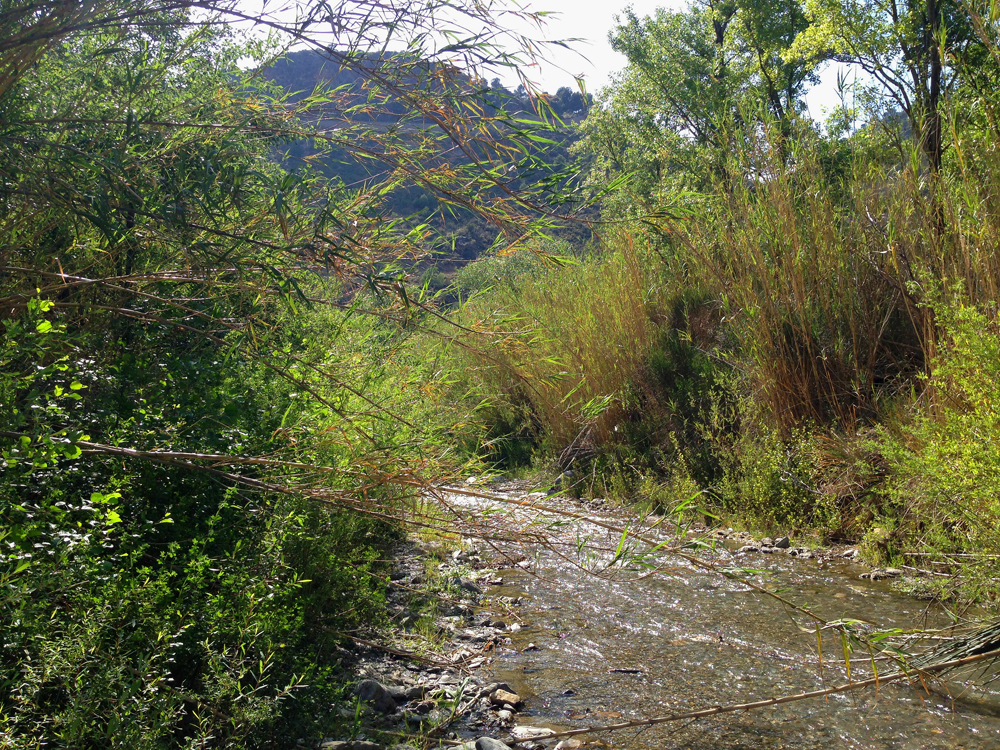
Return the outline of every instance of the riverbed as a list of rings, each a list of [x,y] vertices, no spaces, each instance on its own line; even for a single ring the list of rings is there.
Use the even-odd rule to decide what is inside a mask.
[[[503,585],[492,588],[491,595],[522,600],[515,613],[522,626],[493,663],[492,678],[510,684],[526,701],[516,723],[559,730],[614,723],[825,688],[848,680],[839,636],[824,638],[822,668],[812,625],[787,607],[742,583],[699,569],[682,560],[663,558],[669,572],[643,577],[635,570],[602,570],[601,556],[610,560],[621,536],[580,520],[551,531],[558,544],[529,550],[530,570],[517,567],[502,571]],[[638,748],[1000,748],[1000,695],[992,686],[979,687],[979,702],[955,700],[904,683],[720,717],[581,737],[591,746]],[[698,553],[729,567],[751,569],[747,577],[830,620],[852,618],[860,629],[878,630],[946,627],[951,622],[941,607],[896,593],[889,582],[861,579],[867,568],[847,561],[798,559],[782,554],[737,553],[723,546]],[[545,513],[517,508],[494,514],[491,524],[509,529],[531,517],[537,526]],[[853,679],[871,676],[873,669],[866,653],[851,653]],[[602,548],[583,570],[580,556],[566,553],[585,537],[588,549]],[[613,525],[630,521],[620,513],[577,508]],[[573,509],[570,501],[558,501],[559,509]],[[886,674],[892,666],[882,661],[878,668]]]

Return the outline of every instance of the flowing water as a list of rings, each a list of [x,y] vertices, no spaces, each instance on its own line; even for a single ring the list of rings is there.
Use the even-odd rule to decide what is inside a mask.
[[[675,561],[677,577],[654,576],[639,580],[635,572],[599,577],[583,570],[566,556],[539,547],[533,571],[503,570],[504,583],[490,593],[523,598],[515,612],[525,625],[494,663],[493,678],[508,682],[527,702],[517,721],[558,730],[612,723],[819,689],[847,681],[839,638],[824,640],[824,669],[819,670],[816,635],[804,631],[785,606],[738,583]],[[672,724],[583,737],[624,748],[1000,748],[1000,695],[989,686],[980,689],[979,702],[957,701],[901,683],[871,689],[701,720],[692,724]],[[866,568],[844,561],[822,563],[780,555],[741,555],[736,564],[760,570],[752,578],[813,609],[826,619],[853,618],[883,628],[943,627],[949,622],[941,608],[895,593],[889,583],[860,579]],[[586,524],[559,531],[566,543],[588,534],[591,543],[614,549],[620,537]],[[853,654],[854,679],[872,675],[861,654]],[[525,524],[526,514],[520,509],[516,516],[493,521],[499,525]],[[708,554],[731,565],[735,558],[725,550]],[[882,662],[882,674],[892,669]]]

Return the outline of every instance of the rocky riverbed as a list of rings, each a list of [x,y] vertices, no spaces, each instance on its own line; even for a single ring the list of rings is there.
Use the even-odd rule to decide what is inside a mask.
[[[341,709],[352,723],[349,739],[300,740],[300,745],[348,750],[440,746],[476,750],[576,748],[581,746],[664,747],[732,747],[985,748],[1000,745],[1000,722],[986,710],[919,695],[909,686],[884,687],[874,704],[867,696],[837,696],[821,705],[797,706],[699,724],[709,735],[662,732],[621,737],[548,738],[553,732],[659,714],[683,708],[811,689],[844,675],[833,644],[825,645],[827,663],[816,670],[815,643],[780,606],[731,581],[691,568],[667,580],[593,573],[571,563],[557,550],[541,550],[529,560],[523,548],[501,548],[466,539],[458,548],[425,541],[403,545],[398,552],[388,603],[398,626],[397,637],[381,647],[359,641],[355,655],[355,708]],[[894,593],[885,580],[904,571],[867,568],[859,563],[855,547],[805,548],[787,537],[757,538],[735,530],[693,528],[685,535],[701,553],[752,572],[763,584],[780,588],[829,616],[853,616],[863,628],[946,625],[938,609]],[[598,501],[572,506],[581,512],[622,522],[622,512]],[[498,488],[517,497],[530,497],[516,488]]]

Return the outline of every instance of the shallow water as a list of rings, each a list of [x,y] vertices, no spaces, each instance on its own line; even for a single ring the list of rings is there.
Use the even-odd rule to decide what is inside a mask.
[[[598,578],[550,551],[539,550],[535,572],[503,570],[504,586],[492,588],[491,595],[521,596],[525,602],[515,610],[527,627],[512,636],[513,649],[500,654],[494,665],[493,678],[508,682],[527,702],[517,722],[559,729],[605,724],[830,687],[847,681],[839,639],[825,639],[823,672],[819,669],[815,634],[804,632],[785,606],[738,583],[682,565],[676,578],[651,577],[640,581],[633,572]],[[990,710],[901,684],[860,691],[698,721],[588,736],[609,745],[631,748],[1000,748],[1000,718]],[[889,584],[859,579],[865,568],[846,562],[825,563],[776,555],[741,555],[738,564],[761,570],[754,578],[828,619],[851,617],[884,628],[941,627],[949,622],[940,608],[894,593]],[[871,676],[862,654],[852,656],[854,679]],[[613,549],[619,540],[591,526],[582,530]],[[1000,706],[1000,693],[985,688],[987,704]],[[568,541],[582,531],[578,527],[561,531]],[[723,550],[716,559],[733,561]],[[532,642],[539,650],[523,651]]]

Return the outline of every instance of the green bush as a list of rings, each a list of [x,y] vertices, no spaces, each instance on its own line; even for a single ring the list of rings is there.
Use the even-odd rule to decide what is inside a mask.
[[[899,513],[898,527],[880,545],[887,554],[921,546],[940,552],[964,552],[997,554],[1000,550],[1000,410],[1000,382],[997,378],[997,367],[1000,362],[1000,331],[996,315],[969,304],[962,295],[954,294],[950,299],[933,301],[932,308],[943,333],[920,399],[916,402],[910,422],[884,432],[884,450],[892,476],[888,491]],[[995,565],[969,568],[980,577],[992,576]]]

